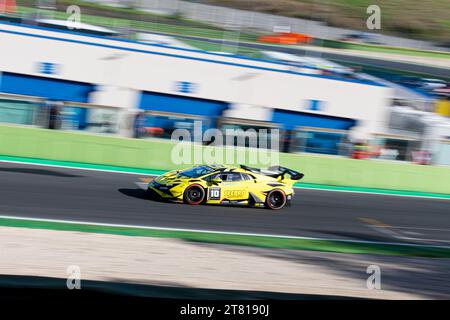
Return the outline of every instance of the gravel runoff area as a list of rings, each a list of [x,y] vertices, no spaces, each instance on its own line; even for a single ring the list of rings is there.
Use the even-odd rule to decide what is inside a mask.
[[[249,247],[188,242],[178,239],[141,237],[21,228],[0,227],[0,275],[22,275],[67,278],[67,266],[76,265],[81,268],[81,279],[198,288],[245,290],[371,298],[396,299],[450,298],[450,259],[437,259],[355,254],[341,254],[311,251],[262,249]],[[378,265],[381,270],[381,289],[367,289],[366,281],[369,276],[366,272],[368,265]]]

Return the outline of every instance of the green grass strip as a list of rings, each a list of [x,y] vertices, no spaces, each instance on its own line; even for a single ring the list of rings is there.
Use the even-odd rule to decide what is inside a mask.
[[[0,160],[24,163],[53,166],[56,166],[72,168],[88,169],[102,171],[108,171],[130,173],[134,173],[146,175],[159,175],[168,171],[164,170],[148,169],[126,167],[95,164],[74,162],[68,161],[61,161],[44,159],[28,158],[21,157],[9,156],[0,155]]]
[[[450,194],[429,193],[423,192],[412,191],[396,190],[389,189],[367,188],[362,187],[342,186],[337,186],[325,185],[306,183],[296,183],[295,186],[301,188],[306,188],[310,189],[339,191],[356,192],[360,192],[377,194],[394,195],[406,196],[419,197],[425,197],[441,199],[450,199]]]
[[[450,248],[443,247],[411,246],[405,246],[393,244],[382,244],[358,242],[352,242],[290,238],[250,235],[220,234],[216,233],[151,229],[135,227],[109,226],[90,224],[82,224],[62,222],[28,220],[9,218],[0,218],[0,226],[11,227],[41,229],[64,231],[73,231],[93,233],[123,235],[124,236],[133,236],[167,238],[176,238],[194,242],[249,246],[264,248],[320,251],[341,253],[364,254],[373,254],[422,257],[439,258],[450,258]]]

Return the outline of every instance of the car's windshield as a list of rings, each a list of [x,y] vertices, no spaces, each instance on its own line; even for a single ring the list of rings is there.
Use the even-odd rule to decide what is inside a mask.
[[[208,166],[199,166],[197,167],[196,167],[181,171],[180,174],[180,175],[185,176],[191,178],[197,178],[214,171],[215,170]]]

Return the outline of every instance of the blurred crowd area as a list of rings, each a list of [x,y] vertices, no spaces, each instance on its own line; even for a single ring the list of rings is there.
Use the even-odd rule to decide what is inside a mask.
[[[448,5],[441,1],[430,1],[426,4],[413,0],[415,6],[409,11],[408,29],[398,22],[404,21],[403,10],[406,0],[378,4],[383,10],[383,23],[381,29],[369,30],[366,25],[368,5],[374,5],[365,1],[327,1],[321,0],[307,1],[287,0],[281,1],[259,0],[91,0],[84,1],[73,0],[2,0],[3,5],[0,9],[9,13],[24,14],[27,19],[63,19],[71,15],[66,12],[67,6],[78,5],[83,13],[82,21],[107,27],[125,35],[135,29],[179,33],[178,26],[198,35],[215,37],[220,32],[228,32],[230,37],[235,37],[232,33],[237,30],[244,34],[237,36],[243,40],[254,39],[255,35],[265,42],[290,44],[295,43],[311,43],[334,46],[340,46],[335,41],[352,41],[370,44],[439,50],[448,50],[449,46],[448,40],[449,30],[446,22],[449,18]],[[278,32],[272,34],[274,27],[278,27]]]
[[[138,110],[131,113],[117,108],[85,104],[6,95],[0,95],[0,123],[19,125],[56,130],[90,132],[88,133],[118,136],[124,135],[138,139],[173,139],[173,131],[180,129],[190,133],[191,141],[195,143],[196,129],[203,135],[207,129],[218,129],[223,135],[223,140],[219,142],[212,139],[201,140],[203,145],[216,145],[241,146],[240,142],[245,141],[245,147],[269,148],[288,153],[311,153],[340,156],[356,159],[376,159],[406,161],[424,165],[439,164],[450,165],[450,140],[427,141],[427,126],[421,113],[417,114],[392,113],[389,125],[391,129],[400,128],[399,134],[376,135],[366,140],[352,138],[352,130],[337,130],[309,127],[298,127],[287,130],[279,123],[222,117],[211,118],[146,110]],[[257,146],[251,140],[249,132],[258,134]],[[403,129],[407,129],[416,134],[408,137]]]

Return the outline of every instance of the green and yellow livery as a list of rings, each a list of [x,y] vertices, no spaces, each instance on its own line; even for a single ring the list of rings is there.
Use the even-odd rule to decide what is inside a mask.
[[[192,205],[204,204],[239,205],[258,207],[264,207],[275,210],[281,209],[290,203],[294,194],[293,184],[305,176],[301,173],[287,168],[277,166],[264,169],[253,168],[243,165],[239,167],[214,165],[202,165],[183,170],[174,170],[160,176],[149,182],[147,192],[150,198],[182,202]]]

